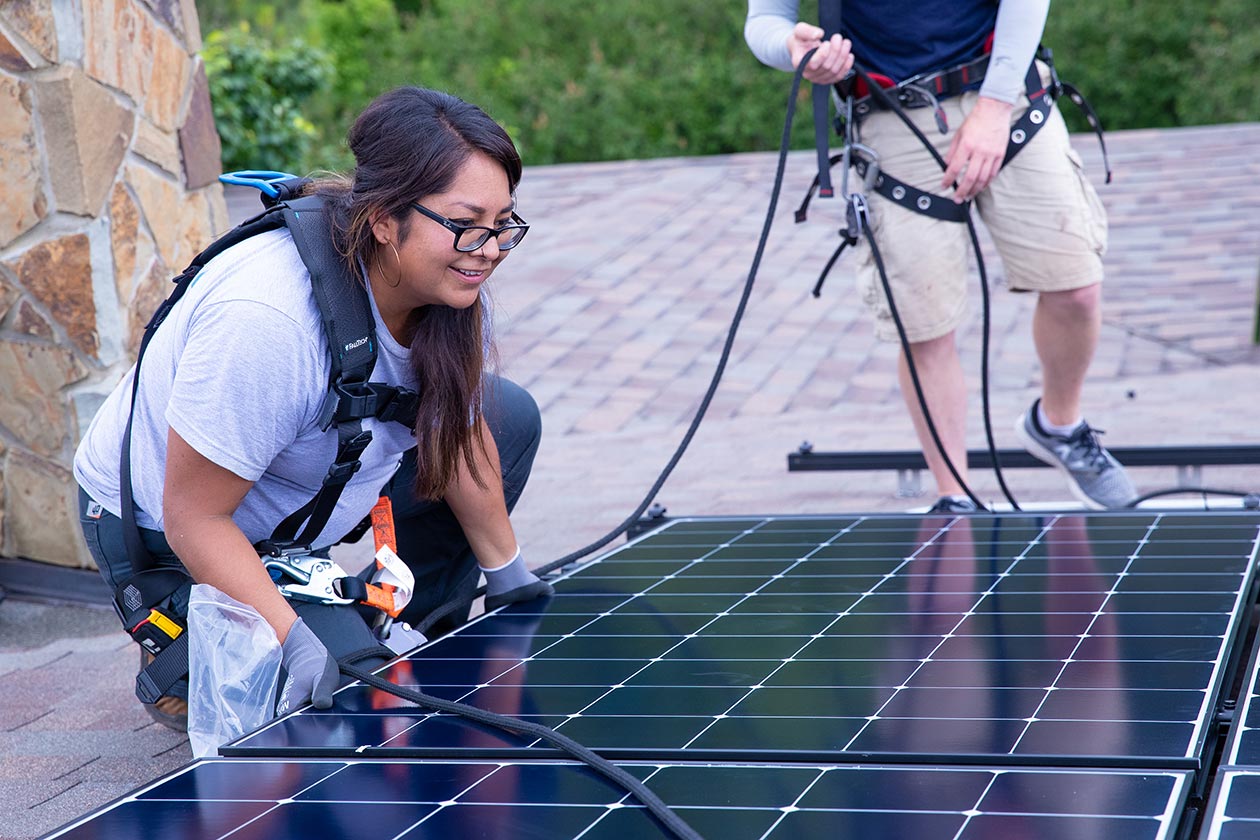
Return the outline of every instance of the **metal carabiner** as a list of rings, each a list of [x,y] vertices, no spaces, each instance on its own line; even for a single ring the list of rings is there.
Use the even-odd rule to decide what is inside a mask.
[[[336,582],[347,576],[338,564],[326,558],[316,557],[307,554],[274,557],[264,561],[264,567],[283,596],[299,600],[330,604],[352,604],[355,600],[340,596],[336,588]],[[284,577],[292,579],[292,583],[281,583]]]

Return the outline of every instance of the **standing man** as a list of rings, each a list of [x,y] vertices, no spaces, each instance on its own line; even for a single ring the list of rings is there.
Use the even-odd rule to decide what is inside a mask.
[[[843,3],[840,32],[824,40],[824,30],[798,19],[798,0],[750,0],[744,37],[758,60],[789,72],[815,47],[803,77],[816,84],[834,84],[849,74],[855,63],[896,83],[915,79],[928,96],[911,92],[907,113],[947,162],[944,173],[917,137],[891,112],[869,106],[857,127],[862,143],[877,152],[879,171],[921,191],[961,204],[973,200],[999,251],[1011,290],[1039,293],[1031,327],[1043,374],[1042,394],[1016,422],[1016,433],[1032,455],[1064,472],[1075,496],[1092,509],[1123,507],[1137,495],[1122,467],[1101,445],[1080,412],[1081,391],[1100,331],[1102,262],[1107,230],[1105,213],[1072,148],[1061,116],[1054,106],[1020,152],[1003,166],[1014,123],[1030,107],[1024,84],[1045,24],[1050,0],[851,0]],[[932,217],[877,195],[871,196],[871,233],[876,237],[928,407],[946,453],[965,482],[967,392],[954,336],[965,315],[969,237],[965,224]],[[903,350],[898,381],[939,493],[933,512],[964,513],[977,510],[933,443],[916,396]],[[876,334],[882,341],[899,338],[869,246],[862,242],[858,275],[860,291],[876,317]],[[943,115],[947,131],[940,132],[938,118]],[[947,72],[970,64],[966,73]],[[944,73],[940,86],[930,77]],[[1039,65],[1044,85],[1048,69]]]

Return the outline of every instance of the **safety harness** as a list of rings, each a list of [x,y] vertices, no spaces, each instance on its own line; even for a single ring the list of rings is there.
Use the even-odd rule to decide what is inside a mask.
[[[932,106],[938,130],[943,134],[949,130],[939,98],[958,94],[983,80],[994,38],[990,33],[981,58],[941,71],[917,76],[900,82],[867,71],[855,62],[853,74],[835,85],[814,85],[812,95],[818,173],[796,213],[796,223],[803,222],[814,190],[822,197],[834,197],[829,168],[841,162],[842,193],[845,203],[845,224],[839,231],[841,241],[822,269],[812,294],[819,298],[826,277],[845,249],[865,236],[898,334],[909,374],[927,430],[949,473],[979,510],[986,507],[967,484],[946,451],[928,406],[906,334],[870,223],[870,210],[862,190],[848,190],[850,167],[861,175],[864,188],[875,190],[900,207],[938,219],[966,225],[977,262],[984,313],[983,319],[981,365],[981,392],[986,440],[999,486],[1014,510],[1021,509],[1005,482],[995,444],[989,404],[988,367],[990,304],[985,266],[968,201],[960,204],[918,189],[880,170],[877,152],[859,142],[857,129],[860,119],[876,107],[892,111],[920,141],[944,172],[947,162],[905,112],[906,107]],[[1024,79],[1030,106],[1011,129],[1003,166],[1024,148],[1045,123],[1055,100],[1064,93],[1080,109],[1099,139],[1108,183],[1112,179],[1101,125],[1093,109],[1077,89],[1059,80],[1051,51],[1040,45]],[[841,3],[837,0],[819,0],[819,16],[825,39],[841,30]],[[835,130],[845,139],[840,155],[829,156],[829,119],[832,98],[838,103]],[[1050,84],[1042,85],[1037,63],[1042,60],[1049,68]]]
[[[370,580],[348,575],[335,561],[312,555],[312,542],[325,527],[348,481],[361,467],[360,457],[373,438],[361,422],[368,418],[403,424],[414,432],[419,395],[408,389],[370,380],[376,359],[376,337],[370,302],[360,277],[351,271],[333,244],[331,223],[322,197],[301,195],[309,180],[278,172],[250,171],[223,175],[221,181],[259,188],[264,209],[207,246],[173,281],[176,287],[147,323],[137,354],[128,421],[124,432],[120,464],[121,521],[132,574],[115,589],[114,605],[127,631],[154,659],[138,674],[136,692],[143,702],[154,703],[188,672],[188,647],[184,620],[163,604],[181,588],[194,582],[184,569],[160,565],[144,544],[135,516],[131,474],[131,434],[144,354],[153,336],[203,268],[217,255],[258,234],[287,227],[310,278],[330,350],[329,389],[321,407],[320,428],[336,430],[338,443],[334,460],[315,497],[280,522],[270,537],[255,545],[279,591],[289,598],[335,604],[363,603],[381,610],[377,636],[388,636],[390,624],[410,599],[415,578],[397,555],[387,497],[372,512],[377,545],[377,566]]]
[[[957,204],[950,198],[923,191],[881,170],[876,151],[859,142],[857,129],[862,119],[878,109],[931,107],[938,130],[944,135],[949,129],[940,99],[956,96],[983,80],[988,67],[993,35],[989,36],[984,56],[949,69],[923,74],[898,82],[880,74],[859,70],[828,92],[826,86],[814,85],[815,137],[818,144],[819,170],[794,216],[797,223],[805,221],[813,194],[831,198],[830,168],[841,163],[842,195],[846,200],[846,226],[841,231],[841,242],[825,265],[812,292],[818,298],[828,273],[846,247],[855,245],[861,236],[861,226],[869,223],[869,208],[861,192],[848,192],[849,169],[856,171],[864,187],[905,209],[943,221],[965,223],[970,215],[970,203]],[[1040,45],[1025,77],[1025,89],[1030,105],[1011,127],[1002,167],[1027,146],[1046,121],[1056,100],[1065,95],[1078,107],[1097,136],[1102,152],[1107,184],[1111,182],[1111,171],[1101,124],[1092,106],[1075,87],[1059,79],[1050,49]],[[831,104],[827,93],[838,109],[833,128],[844,140],[841,153],[829,156],[827,121]],[[1049,68],[1050,84],[1043,84],[1038,67],[1039,60]]]

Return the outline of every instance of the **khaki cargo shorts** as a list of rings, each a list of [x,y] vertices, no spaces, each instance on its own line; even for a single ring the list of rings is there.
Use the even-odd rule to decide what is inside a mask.
[[[1065,291],[1093,285],[1103,280],[1102,256],[1106,249],[1107,223],[1104,209],[1071,145],[1063,119],[1056,106],[1034,139],[1009,162],[974,203],[999,252],[1008,288],[1014,291]],[[943,222],[896,205],[868,189],[872,231],[883,259],[898,311],[912,343],[947,335],[962,323],[966,314],[967,283],[976,282],[967,268],[975,260],[966,223]],[[876,111],[861,122],[861,141],[879,153],[881,170],[924,191],[947,196],[939,184],[943,171],[911,131],[892,112]],[[897,341],[897,332],[868,243],[863,240],[856,250],[858,291],[876,316],[875,333],[881,340]],[[940,135],[930,108],[916,108],[906,112],[944,158],[954,132],[977,102],[976,91],[942,101],[951,132]],[[1023,96],[1012,115],[1015,120],[1028,106]]]

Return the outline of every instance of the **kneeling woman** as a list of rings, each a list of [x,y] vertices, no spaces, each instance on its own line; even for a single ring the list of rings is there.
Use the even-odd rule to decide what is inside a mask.
[[[368,418],[362,424],[373,436],[320,533],[310,542],[317,553],[338,542],[364,519],[385,487],[393,503],[398,553],[415,573],[415,595],[400,619],[416,624],[452,599],[470,600],[481,570],[486,573],[489,606],[540,596],[551,590],[526,569],[508,515],[528,477],[540,434],[537,406],[522,388],[482,371],[493,352],[483,285],[528,229],[514,211],[514,192],[523,171],[518,153],[504,130],[479,109],[448,94],[403,87],[378,97],[357,119],[347,139],[357,162],[351,178],[315,181],[304,190],[323,197],[335,248],[366,288],[378,337],[373,380],[420,393],[414,427]],[[133,368],[99,410],[74,457],[85,539],[107,583],[114,587],[132,575],[120,516],[131,501],[143,543],[159,565],[179,568],[260,611],[282,644],[288,708],[309,700],[325,708],[338,681],[337,658],[387,657],[355,608],[285,600],[253,548],[317,494],[338,449],[338,432],[320,419],[329,388],[330,348],[308,273],[286,228],[252,236],[210,260],[154,335],[145,352],[132,412]],[[162,723],[181,727],[187,687],[179,682],[148,710]],[[132,500],[120,492],[120,454],[130,416]],[[163,603],[175,616],[186,616],[189,583]],[[466,606],[446,620],[446,628],[467,619]]]

